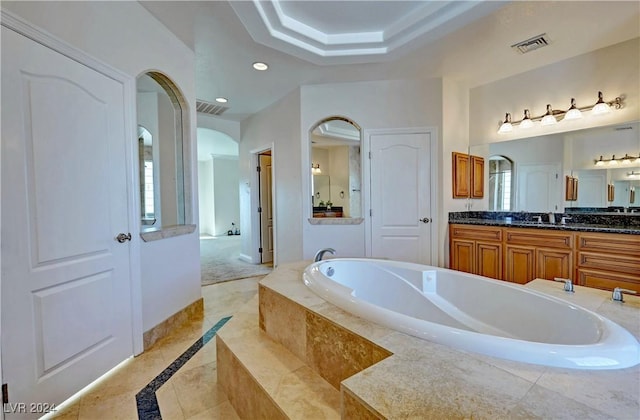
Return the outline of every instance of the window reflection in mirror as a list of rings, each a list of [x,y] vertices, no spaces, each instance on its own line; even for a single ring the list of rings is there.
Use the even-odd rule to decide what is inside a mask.
[[[311,146],[311,161],[309,166],[311,175],[313,217],[334,217],[357,218],[362,216],[361,181],[361,131],[359,126],[354,122],[346,118],[336,116],[321,120],[312,127],[309,134]]]
[[[174,84],[163,74],[151,72],[137,78],[137,111],[139,150],[141,217],[143,230],[151,228],[160,228],[185,224],[185,199],[183,145],[183,110],[180,104],[184,102]]]
[[[489,159],[489,211],[512,211],[512,194],[513,163],[510,159],[504,156],[491,156]]]
[[[157,172],[154,168],[153,159],[153,138],[150,132],[142,126],[138,126],[139,163],[140,177],[141,218],[143,227],[156,225],[156,220],[155,208],[159,207],[154,192],[154,185],[157,184]]]

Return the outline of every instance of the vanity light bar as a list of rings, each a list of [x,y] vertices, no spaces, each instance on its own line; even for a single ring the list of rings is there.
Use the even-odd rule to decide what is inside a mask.
[[[552,109],[550,104],[547,105],[545,114],[538,116],[531,116],[529,110],[525,108],[523,118],[512,122],[511,113],[506,113],[504,121],[499,121],[499,126],[498,133],[507,133],[513,131],[513,127],[517,125],[524,129],[532,127],[534,122],[540,121],[542,126],[552,125],[558,122],[558,118],[562,116],[562,120],[569,120],[582,118],[582,111],[592,111],[592,114],[598,115],[610,112],[611,109],[621,109],[623,100],[622,97],[617,97],[611,101],[604,101],[602,92],[598,91],[598,101],[592,105],[581,107],[577,107],[575,98],[571,98],[571,103],[570,108],[565,111]]]
[[[632,156],[625,153],[625,157],[617,158],[613,154],[611,159],[603,159],[602,154],[599,159],[595,159],[594,162],[596,166],[612,165],[616,165],[620,163],[623,164],[640,163],[640,155],[636,156]]]

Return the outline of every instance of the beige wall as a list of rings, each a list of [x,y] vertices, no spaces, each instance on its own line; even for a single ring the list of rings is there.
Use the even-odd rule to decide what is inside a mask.
[[[242,258],[255,261],[259,242],[255,234],[260,231],[255,210],[258,206],[257,195],[256,171],[257,161],[254,156],[255,151],[273,146],[274,188],[273,204],[275,215],[274,225],[275,229],[275,259],[277,264],[302,260],[302,214],[300,168],[300,93],[297,89],[266,109],[244,120],[241,125],[242,133],[239,148],[240,171],[239,175],[240,191],[240,208],[242,232]]]
[[[426,127],[436,128],[437,151],[442,140],[440,130],[442,122],[442,83],[440,79],[420,79],[416,80],[388,80],[301,86],[301,125],[299,135],[301,155],[296,159],[299,170],[298,177],[302,179],[300,194],[303,198],[303,205],[301,217],[305,258],[311,258],[318,249],[326,247],[335,247],[341,257],[364,257],[366,251],[365,234],[365,222],[358,225],[312,225],[307,220],[311,213],[311,202],[303,197],[311,197],[310,175],[308,167],[310,152],[308,132],[317,122],[327,117],[337,115],[349,118],[361,127],[364,141],[368,130]],[[367,197],[363,195],[364,214],[368,214]],[[430,217],[442,219],[441,215],[434,215]],[[440,188],[440,184],[434,184],[434,188]]]
[[[640,120],[640,37],[628,41],[565,60],[472,89],[470,93],[469,120],[470,144],[474,145],[561,132],[631,121]],[[505,112],[511,112],[513,120],[521,119],[525,108],[529,109],[534,116],[544,114],[547,104],[551,104],[554,109],[568,109],[571,98],[575,98],[579,107],[596,103],[598,91],[602,91],[607,102],[618,96],[625,95],[624,108],[604,116],[593,117],[587,116],[575,122],[562,121],[553,126],[534,128],[527,130],[514,130],[512,134],[498,134],[498,121],[504,118]]]

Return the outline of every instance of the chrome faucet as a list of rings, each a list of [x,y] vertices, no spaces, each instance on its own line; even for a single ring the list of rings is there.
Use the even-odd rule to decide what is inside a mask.
[[[335,249],[331,248],[323,248],[316,252],[314,259],[314,262],[317,262],[322,260],[324,254],[328,252],[332,254],[332,255],[336,253]]]
[[[566,216],[562,216],[561,220],[561,224],[564,225],[566,225],[567,220],[571,220],[572,218],[573,217]]]
[[[555,280],[553,281],[560,282],[564,282],[564,288],[563,290],[567,292],[574,292],[574,289],[572,281],[570,279],[558,278],[557,277],[553,279]]]
[[[624,293],[629,294],[637,294],[637,291],[625,289],[617,287],[613,289],[612,298],[613,301],[624,302],[623,295]]]

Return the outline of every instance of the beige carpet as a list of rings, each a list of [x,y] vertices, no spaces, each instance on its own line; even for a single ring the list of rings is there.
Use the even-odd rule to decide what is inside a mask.
[[[231,235],[233,236],[207,237],[200,237],[200,244],[201,272],[201,282],[203,286],[232,280],[269,274],[273,268],[270,265],[252,264],[240,260],[241,235]]]

